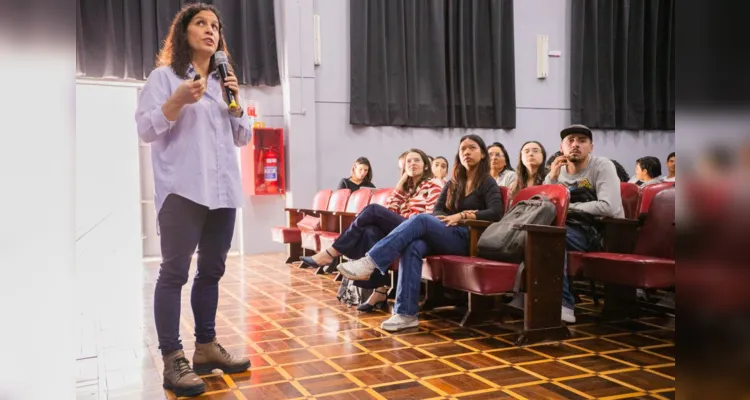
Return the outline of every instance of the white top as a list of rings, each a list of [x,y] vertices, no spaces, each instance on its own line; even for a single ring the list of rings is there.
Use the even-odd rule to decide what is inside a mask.
[[[507,169],[500,173],[496,180],[498,186],[502,186],[510,188],[513,183],[517,180],[517,176],[515,172],[511,170]]]

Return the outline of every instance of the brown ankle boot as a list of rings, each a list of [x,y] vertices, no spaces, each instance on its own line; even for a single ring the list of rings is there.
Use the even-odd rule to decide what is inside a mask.
[[[163,357],[164,365],[164,375],[163,388],[172,391],[178,397],[190,397],[200,395],[206,391],[206,385],[198,375],[192,369],[182,350],[177,350]]]
[[[215,340],[213,342],[204,344],[195,343],[195,352],[193,358],[193,364],[196,372],[200,374],[209,374],[214,369],[221,369],[225,374],[244,372],[250,367],[250,362],[248,358],[242,357],[236,357],[230,354]]]

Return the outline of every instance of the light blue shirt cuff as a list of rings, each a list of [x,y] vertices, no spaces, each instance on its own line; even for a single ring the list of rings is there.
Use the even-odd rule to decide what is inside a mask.
[[[161,134],[169,131],[174,125],[176,121],[169,121],[164,114],[161,107],[157,107],[157,108],[151,111],[150,119],[155,132],[158,134]]]
[[[245,111],[242,116],[238,118],[238,117],[231,116],[230,121],[232,128],[233,131],[236,131],[238,127],[243,127],[248,130],[250,130],[250,120]]]

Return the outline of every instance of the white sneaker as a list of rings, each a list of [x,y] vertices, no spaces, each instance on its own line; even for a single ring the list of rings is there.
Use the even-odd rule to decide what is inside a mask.
[[[366,256],[357,260],[342,263],[337,266],[337,270],[345,277],[351,280],[367,280],[371,276],[377,266],[370,256]]]
[[[391,318],[381,323],[381,329],[385,330],[389,332],[395,332],[400,330],[418,327],[419,325],[418,316],[411,316],[396,314],[394,314]]]
[[[576,318],[574,313],[574,309],[568,308],[564,306],[562,306],[561,311],[561,317],[562,321],[566,322],[571,324],[576,322]]]

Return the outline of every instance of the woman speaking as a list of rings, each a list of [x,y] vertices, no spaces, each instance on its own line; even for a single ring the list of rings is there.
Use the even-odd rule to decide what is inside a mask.
[[[216,341],[215,322],[218,299],[218,283],[224,273],[227,254],[232,240],[237,209],[242,203],[240,174],[234,146],[245,146],[251,138],[250,122],[240,106],[229,108],[225,87],[230,90],[239,104],[239,83],[233,73],[221,81],[213,55],[219,50],[227,53],[219,12],[212,6],[200,3],[191,3],[183,8],[174,18],[164,45],[157,59],[157,67],[149,76],[141,94],[135,118],[140,138],[151,145],[155,187],[155,202],[161,242],[162,260],[154,296],[154,312],[159,345],[164,361],[164,388],[172,391],[178,396],[194,396],[205,392],[206,386],[198,375],[218,368],[227,373],[236,373],[250,368],[249,359],[232,356]],[[192,368],[185,357],[179,336],[181,291],[188,278],[190,262],[197,247],[197,270],[191,291],[191,304],[194,317],[196,342]]]

